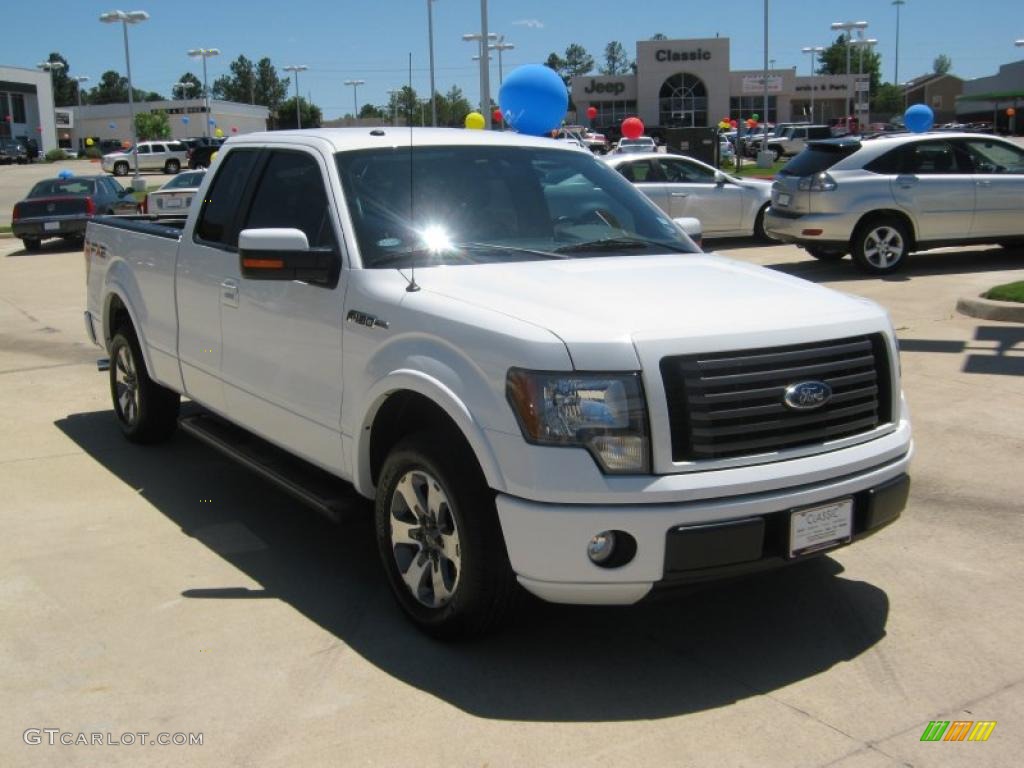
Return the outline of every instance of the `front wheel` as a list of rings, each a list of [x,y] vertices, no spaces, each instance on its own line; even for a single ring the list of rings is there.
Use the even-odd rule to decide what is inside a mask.
[[[841,250],[829,249],[818,246],[807,246],[805,249],[809,255],[821,261],[828,262],[837,262],[842,260],[846,256],[845,252]]]
[[[129,170],[129,163],[122,161],[115,163],[113,170],[113,174],[116,176],[124,176],[128,174]]]
[[[177,174],[180,170],[180,161],[171,159],[173,160],[169,160],[165,163],[164,170],[166,174]]]
[[[180,399],[178,393],[160,386],[150,379],[135,333],[128,329],[123,328],[115,334],[110,346],[110,385],[115,415],[122,432],[129,441],[140,443],[155,443],[169,438],[176,428]]]
[[[764,221],[767,209],[769,207],[766,203],[758,212],[755,218],[753,230],[753,236],[758,240],[768,242],[773,242],[771,238],[769,238],[765,230]]]
[[[423,631],[436,637],[451,639],[481,635],[499,625],[511,609],[518,588],[508,560],[498,520],[493,493],[487,486],[472,453],[459,437],[422,433],[401,440],[388,456],[381,471],[375,505],[376,535],[380,554],[392,591],[407,616]]]
[[[910,238],[908,229],[905,223],[895,217],[883,216],[868,221],[859,228],[854,238],[852,253],[854,262],[859,269],[869,274],[878,275],[888,274],[902,268],[909,250]]]
[[[782,149],[775,148],[771,150],[773,154],[773,159],[775,163],[779,163],[783,156]]]

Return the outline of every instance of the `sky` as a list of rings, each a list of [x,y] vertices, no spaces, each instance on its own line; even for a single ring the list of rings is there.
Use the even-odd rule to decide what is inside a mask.
[[[242,53],[254,61],[268,55],[279,70],[290,64],[306,64],[310,69],[300,74],[301,93],[321,107],[327,120],[352,111],[353,93],[345,79],[363,79],[358,102],[387,103],[387,91],[408,83],[408,53],[413,53],[413,86],[423,98],[429,93],[426,0],[249,0],[244,4],[231,0],[140,0],[121,9],[148,11],[151,20],[129,28],[134,87],[169,94],[171,84],[188,70],[202,77],[201,64],[186,57],[187,48],[218,47],[223,55],[209,60],[209,82],[227,71],[230,61]],[[600,64],[605,43],[616,39],[635,57],[635,43],[660,32],[671,38],[729,37],[731,41],[731,69],[761,68],[763,60],[763,1],[621,0],[489,0],[489,30],[503,35],[516,49],[504,52],[504,72],[526,63],[542,63],[553,50],[562,53],[570,42],[582,44]],[[933,59],[942,52],[952,58],[952,73],[967,79],[994,74],[1000,65],[1024,58],[1024,48],[1014,47],[1014,40],[1024,38],[1024,0],[907,0],[900,13],[900,81],[931,71]],[[68,58],[71,74],[91,76],[91,87],[108,68],[124,72],[123,44],[120,26],[100,24],[98,14],[118,7],[88,0],[52,0],[41,7],[29,2],[8,2],[3,13],[4,43],[0,51],[0,65],[32,68],[54,50]],[[778,68],[796,67],[805,75],[811,63],[800,47],[832,43],[831,21],[868,20],[867,35],[878,39],[884,80],[893,80],[897,12],[889,0],[769,0],[769,56]],[[458,84],[472,102],[480,98],[476,43],[465,43],[460,36],[480,29],[480,0],[434,0],[435,80],[439,92]],[[492,97],[498,97],[497,61],[492,62]]]

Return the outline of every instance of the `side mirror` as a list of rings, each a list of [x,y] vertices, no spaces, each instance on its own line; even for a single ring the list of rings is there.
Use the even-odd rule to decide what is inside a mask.
[[[724,173],[720,171],[716,171],[714,176],[715,182],[718,186],[723,186],[728,180]]]
[[[245,278],[259,280],[296,280],[330,287],[336,284],[339,270],[339,261],[333,247],[310,248],[306,234],[302,230],[291,228],[244,229],[239,235],[239,251],[241,274]]]
[[[702,248],[702,226],[699,219],[691,217],[681,217],[673,219],[674,222],[697,246]]]

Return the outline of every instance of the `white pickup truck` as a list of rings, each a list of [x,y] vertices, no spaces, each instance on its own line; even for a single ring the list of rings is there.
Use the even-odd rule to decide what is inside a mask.
[[[91,221],[86,235],[87,333],[107,354],[115,416],[128,439],[142,443],[168,438],[177,426],[230,454],[309,503],[331,513],[373,499],[377,545],[388,580],[402,608],[419,627],[439,637],[480,633],[501,620],[521,587],[552,603],[635,604],[654,590],[796,562],[867,536],[899,517],[908,495],[911,429],[901,391],[896,339],[880,307],[783,274],[700,252],[678,226],[603,161],[555,142],[496,132],[386,128],[281,132],[233,138],[222,148],[186,218],[148,221],[109,217]]]

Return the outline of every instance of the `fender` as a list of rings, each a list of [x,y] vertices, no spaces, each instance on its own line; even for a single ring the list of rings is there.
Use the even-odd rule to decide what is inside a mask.
[[[357,492],[372,499],[375,494],[375,487],[372,481],[370,467],[370,439],[373,422],[381,406],[390,394],[403,390],[411,391],[426,397],[445,411],[458,427],[469,444],[481,467],[489,486],[496,491],[505,491],[505,483],[496,459],[481,427],[455,392],[440,380],[413,369],[398,369],[388,374],[373,385],[366,394],[363,422],[355,439],[352,474]]]
[[[109,347],[109,343],[112,337],[112,330],[110,326],[110,307],[112,299],[116,296],[125,308],[128,313],[143,356],[147,371],[153,371],[150,350],[137,315],[137,311],[128,297],[128,293],[117,281],[111,280],[106,284],[105,288],[102,311],[102,332],[105,347]]]

